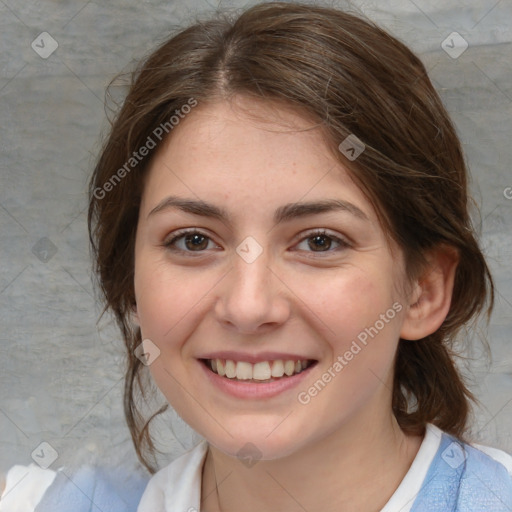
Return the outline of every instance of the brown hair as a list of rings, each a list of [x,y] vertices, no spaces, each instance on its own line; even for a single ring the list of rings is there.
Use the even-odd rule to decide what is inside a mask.
[[[403,431],[420,434],[428,421],[458,437],[464,436],[472,397],[455,366],[453,347],[458,331],[486,307],[488,321],[495,301],[492,278],[475,236],[468,210],[467,171],[457,134],[419,59],[403,44],[372,23],[357,16],[326,7],[280,2],[255,5],[234,19],[223,13],[205,21],[200,21],[170,38],[148,57],[134,73],[132,85],[101,152],[90,183],[89,229],[96,270],[107,310],[112,309],[126,344],[128,360],[124,398],[125,414],[139,459],[153,473],[155,448],[149,432],[149,421],[137,407],[137,399],[144,398],[148,372],[133,352],[141,340],[140,329],[135,329],[129,320],[134,298],[134,244],[144,177],[150,165],[151,155],[129,168],[125,164],[159,127],[192,98],[200,103],[241,94],[261,99],[284,102],[321,124],[328,144],[374,206],[386,235],[404,251],[408,278],[419,277],[426,264],[425,253],[439,246],[455,247],[460,254],[450,310],[441,328],[420,341],[400,341],[396,357],[392,407]],[[352,133],[367,146],[357,160],[350,162],[340,152],[337,145]],[[114,185],[111,179],[124,165],[126,171]]]

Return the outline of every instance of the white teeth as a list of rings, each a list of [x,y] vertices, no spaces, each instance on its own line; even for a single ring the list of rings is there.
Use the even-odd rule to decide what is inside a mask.
[[[272,366],[271,376],[274,377],[283,377],[284,373],[284,364],[282,360],[275,360]]]
[[[243,361],[236,362],[232,360],[213,359],[208,361],[212,371],[223,377],[241,380],[253,380],[266,381],[272,378],[281,378],[285,376],[290,376],[299,373],[308,367],[308,360],[287,360],[263,361],[253,364]]]
[[[271,371],[270,366],[268,361],[262,361],[264,362],[259,362],[253,365],[253,379],[258,380],[266,380],[271,378]]]
[[[291,360],[287,360],[284,364],[284,371],[287,376],[291,376],[294,373],[295,369],[295,362]]]
[[[253,378],[253,369],[251,364],[247,362],[242,362],[240,361],[236,363],[236,375],[237,379],[244,380],[249,380]]]
[[[226,360],[225,369],[226,377],[231,378],[237,377],[236,376],[236,365],[234,361],[230,360]]]

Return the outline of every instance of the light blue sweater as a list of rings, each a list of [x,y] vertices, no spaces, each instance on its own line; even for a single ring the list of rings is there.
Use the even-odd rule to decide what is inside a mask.
[[[443,432],[440,445],[427,473],[421,489],[413,503],[411,512],[512,512],[512,477],[503,465],[481,451],[461,442]],[[141,476],[129,475],[120,469],[116,471],[87,467],[67,477],[64,471],[59,473],[37,507],[35,512],[135,512],[147,483],[148,479]]]
[[[37,506],[34,512],[136,512],[138,504],[149,479],[141,476],[129,475],[126,471],[91,467],[87,466],[72,474],[65,471],[59,471],[52,484],[48,489]]]
[[[419,494],[414,502],[411,512],[512,512],[512,477],[504,466],[479,450],[467,445],[444,433],[438,450],[426,476]]]

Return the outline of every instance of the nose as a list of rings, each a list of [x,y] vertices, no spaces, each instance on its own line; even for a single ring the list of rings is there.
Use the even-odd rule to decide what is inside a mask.
[[[240,333],[253,334],[261,333],[277,327],[285,322],[290,317],[290,304],[287,287],[279,277],[278,272],[272,268],[265,252],[254,261],[248,262],[237,254],[233,255],[233,267],[226,277],[221,282],[214,310],[217,320],[225,327],[236,331]]]

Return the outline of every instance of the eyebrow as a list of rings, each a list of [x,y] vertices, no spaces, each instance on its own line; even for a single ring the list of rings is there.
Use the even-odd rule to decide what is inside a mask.
[[[347,212],[361,220],[369,222],[368,216],[359,208],[355,205],[347,201],[339,199],[327,199],[318,201],[289,203],[277,208],[274,213],[274,223],[277,224],[301,217],[318,214],[339,211]],[[217,219],[223,222],[230,222],[232,217],[223,209],[210,203],[200,200],[191,199],[174,196],[169,196],[164,199],[148,213],[148,218],[157,213],[171,209],[178,209],[186,213]]]

